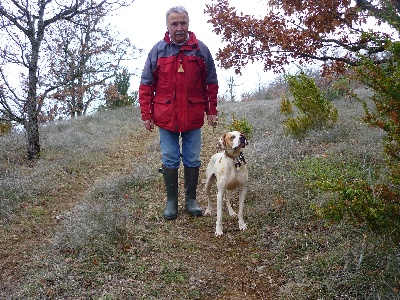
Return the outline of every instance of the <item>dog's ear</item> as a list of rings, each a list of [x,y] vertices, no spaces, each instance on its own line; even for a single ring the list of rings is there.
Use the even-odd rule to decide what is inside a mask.
[[[217,149],[224,150],[226,145],[225,141],[226,133],[219,139],[219,140],[217,144]]]

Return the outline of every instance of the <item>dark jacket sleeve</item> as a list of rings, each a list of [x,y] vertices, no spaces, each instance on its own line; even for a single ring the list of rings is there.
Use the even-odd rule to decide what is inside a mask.
[[[217,115],[218,112],[217,109],[218,86],[218,82],[215,64],[211,54],[207,46],[199,40],[199,45],[204,57],[207,67],[207,72],[206,83],[207,87],[205,96],[207,100],[207,104],[205,110],[207,115]]]
[[[148,55],[142,72],[140,84],[139,89],[139,95],[138,97],[142,118],[143,121],[153,119],[153,107],[154,93],[155,79],[152,73],[155,71],[157,62],[157,43],[151,50]]]

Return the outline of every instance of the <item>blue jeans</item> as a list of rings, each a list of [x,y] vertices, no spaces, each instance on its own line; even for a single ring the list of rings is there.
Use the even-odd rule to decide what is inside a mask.
[[[201,163],[200,157],[201,145],[201,129],[196,129],[181,133],[177,132],[173,132],[159,127],[160,142],[160,146],[162,155],[162,163],[164,167],[171,168],[179,168],[180,164],[181,156],[184,167],[200,167]],[[182,141],[182,152],[181,154],[180,137]]]

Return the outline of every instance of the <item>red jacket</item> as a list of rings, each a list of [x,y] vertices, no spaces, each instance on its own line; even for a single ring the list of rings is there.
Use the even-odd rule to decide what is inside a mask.
[[[139,102],[142,116],[142,120],[154,119],[154,123],[159,127],[176,132],[182,132],[203,127],[204,122],[204,114],[211,115],[217,115],[217,105],[218,83],[214,61],[207,47],[195,37],[194,33],[189,32],[189,38],[184,45],[179,46],[172,42],[167,31],[164,38],[153,47],[148,56],[142,73],[139,91]]]

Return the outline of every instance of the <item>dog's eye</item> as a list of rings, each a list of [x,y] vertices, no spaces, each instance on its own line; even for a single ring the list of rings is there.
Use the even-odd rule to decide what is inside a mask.
[[[235,138],[235,136],[233,134],[231,137],[231,140],[234,140]]]

